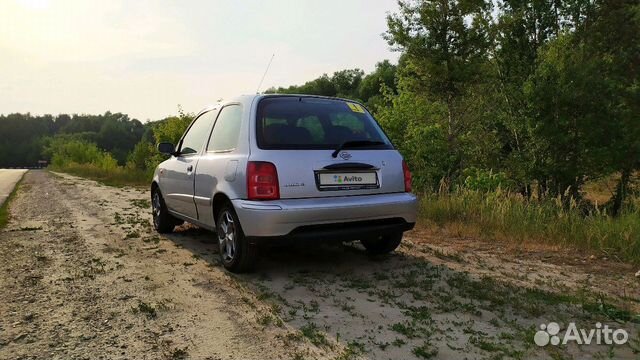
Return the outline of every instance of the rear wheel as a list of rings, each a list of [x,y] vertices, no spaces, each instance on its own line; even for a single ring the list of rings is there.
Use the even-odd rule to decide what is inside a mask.
[[[393,234],[383,235],[377,238],[371,239],[367,239],[361,240],[361,242],[367,251],[372,254],[386,254],[391,252],[395,250],[400,244],[403,236],[403,232],[398,232]]]
[[[176,225],[179,221],[168,212],[167,208],[161,193],[159,189],[155,188],[152,193],[152,206],[153,224],[156,231],[160,233],[169,233],[173,231]]]
[[[255,245],[249,243],[243,232],[238,218],[231,204],[224,204],[218,213],[216,224],[220,255],[224,267],[231,272],[239,273],[249,271],[254,267],[257,257],[257,249]]]

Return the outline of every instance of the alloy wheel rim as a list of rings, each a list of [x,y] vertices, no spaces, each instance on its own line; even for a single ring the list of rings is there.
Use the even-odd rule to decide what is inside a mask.
[[[152,204],[153,220],[155,226],[158,227],[159,220],[161,209],[160,197],[158,193],[154,193]]]
[[[229,211],[226,211],[222,214],[220,223],[218,227],[218,237],[220,248],[220,252],[224,261],[226,262],[230,262],[234,260],[236,249],[236,229],[235,224],[231,215]]]

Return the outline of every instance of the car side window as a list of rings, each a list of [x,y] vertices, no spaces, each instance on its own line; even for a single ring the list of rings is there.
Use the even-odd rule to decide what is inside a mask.
[[[215,123],[213,131],[206,151],[224,151],[236,149],[237,145],[242,121],[242,109],[241,105],[234,104],[226,106],[222,109]]]
[[[183,138],[180,150],[180,155],[187,155],[199,153],[203,146],[209,134],[209,128],[217,111],[213,110],[199,116],[194,122]]]

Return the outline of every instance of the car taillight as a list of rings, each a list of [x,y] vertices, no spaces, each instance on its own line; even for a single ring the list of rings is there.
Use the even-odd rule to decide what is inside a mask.
[[[408,166],[404,160],[403,160],[402,164],[404,176],[404,182],[405,192],[411,192],[412,190],[412,176]]]
[[[280,198],[277,170],[274,164],[269,162],[251,161],[247,163],[247,191],[249,200],[276,200]]]

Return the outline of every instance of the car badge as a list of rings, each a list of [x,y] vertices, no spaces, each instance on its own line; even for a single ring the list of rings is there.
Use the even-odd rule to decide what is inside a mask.
[[[340,156],[343,160],[348,160],[353,156],[350,153],[346,152],[342,152],[341,151]]]

